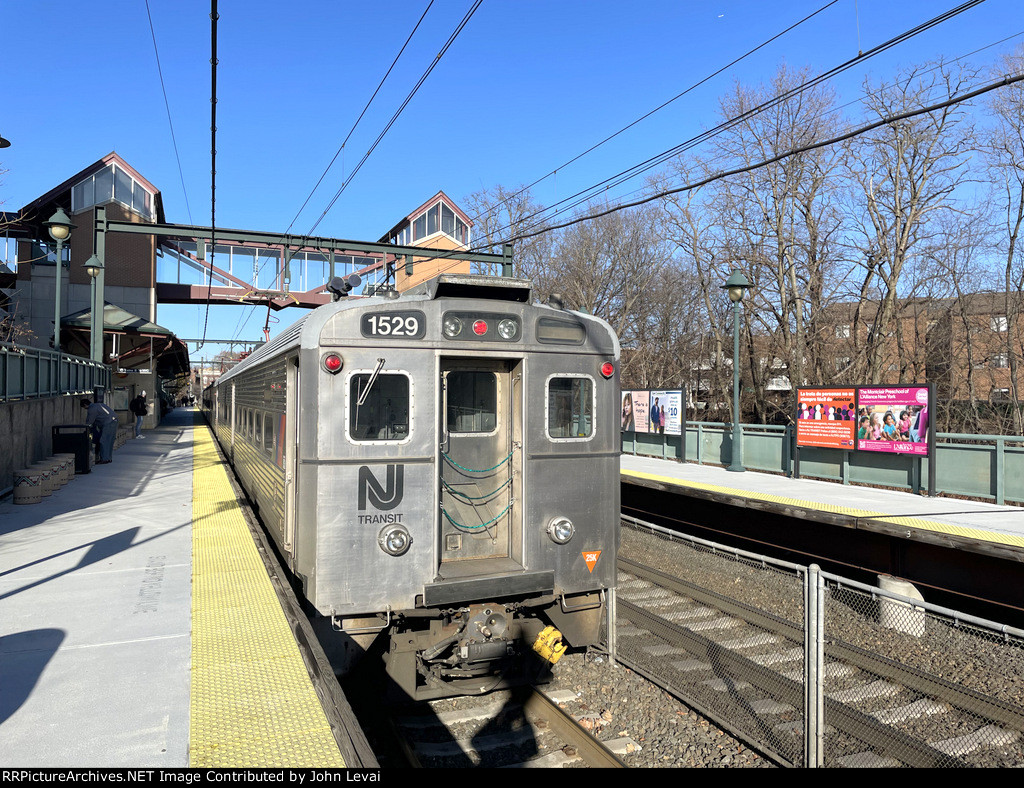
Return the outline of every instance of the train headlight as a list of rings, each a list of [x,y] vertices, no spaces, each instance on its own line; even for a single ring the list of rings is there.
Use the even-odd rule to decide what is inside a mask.
[[[572,522],[566,517],[557,517],[549,523],[546,530],[549,537],[558,544],[563,545],[569,543],[575,532],[575,528]]]
[[[517,333],[517,325],[515,321],[510,319],[503,319],[498,324],[498,332],[501,338],[505,340],[510,340],[514,339]]]
[[[462,332],[463,324],[459,317],[449,316],[444,319],[443,327],[443,331],[446,336],[450,338],[457,336]]]
[[[407,552],[412,543],[412,538],[410,533],[404,526],[398,525],[391,525],[384,528],[379,534],[378,539],[378,543],[382,550],[392,556],[399,556]]]

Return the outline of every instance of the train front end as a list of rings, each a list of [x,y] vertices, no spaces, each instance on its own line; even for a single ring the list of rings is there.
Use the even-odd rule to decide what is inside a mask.
[[[614,586],[619,514],[618,343],[607,324],[591,316],[530,303],[530,287],[522,280],[442,275],[414,291],[350,303],[315,324],[315,342],[303,340],[300,387],[315,407],[301,409],[299,418],[298,511],[294,562],[308,597],[332,628],[342,670],[362,651],[379,649],[396,688],[417,699],[481,692],[527,681],[555,663],[566,648],[599,643],[609,588]]]

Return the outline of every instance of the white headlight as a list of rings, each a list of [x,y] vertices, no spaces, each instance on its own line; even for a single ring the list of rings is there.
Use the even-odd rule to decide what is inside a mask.
[[[459,318],[452,316],[444,318],[443,327],[443,331],[446,336],[451,337],[455,337],[461,333],[463,326],[462,322]]]
[[[575,528],[572,522],[567,517],[558,517],[551,521],[547,527],[547,533],[552,540],[558,544],[564,545],[570,541],[574,534]]]
[[[501,337],[506,340],[511,340],[516,336],[517,330],[517,325],[515,321],[510,319],[504,319],[499,322],[498,327],[498,332]]]
[[[378,543],[382,550],[392,556],[399,556],[405,553],[411,545],[412,541],[411,535],[404,526],[398,525],[396,526],[388,526],[381,531],[378,537]]]

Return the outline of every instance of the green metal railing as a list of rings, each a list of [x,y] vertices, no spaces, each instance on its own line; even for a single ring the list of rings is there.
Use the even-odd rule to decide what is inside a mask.
[[[111,373],[108,367],[85,358],[65,354],[46,349],[36,348],[4,343],[0,343],[0,402],[91,393],[97,385],[110,389]]]
[[[1024,436],[936,433],[936,492],[993,501],[1000,505],[1010,502],[1024,503]],[[920,492],[929,472],[929,458],[805,447],[800,449],[799,476],[853,484],[876,485]],[[627,454],[726,466],[731,462],[732,424],[713,422],[688,422],[685,436],[676,436],[623,432],[622,451]],[[795,433],[791,426],[757,425],[741,425],[744,466],[749,470],[794,475]]]

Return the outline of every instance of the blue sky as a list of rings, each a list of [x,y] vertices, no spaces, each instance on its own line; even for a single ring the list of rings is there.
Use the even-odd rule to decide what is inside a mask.
[[[563,163],[824,5],[829,0],[646,0],[640,3],[519,0],[485,0],[325,218],[323,211],[472,6],[474,0],[435,0],[400,61],[303,213],[297,214],[430,0],[380,2],[220,0],[218,28],[216,226],[305,234],[372,241],[441,188],[457,201],[483,187],[524,185],[558,169],[534,188],[535,200],[548,205],[715,125],[717,98],[736,80],[752,84],[769,78],[781,62],[820,73],[958,4],[955,0],[839,0],[804,24],[568,168]],[[0,154],[0,210],[16,210],[110,151],[116,151],[161,190],[169,223],[210,224],[210,1],[148,0],[182,173],[174,152],[145,0],[90,2],[8,0],[0,6],[4,84],[0,134],[13,143]],[[988,1],[847,73],[835,84],[842,101],[853,98],[865,77],[883,81],[902,65],[962,56],[1012,35],[1011,39],[970,58],[979,66],[992,63],[1024,41],[1021,0]],[[241,322],[235,305],[212,308],[207,336],[260,339],[265,309]],[[157,320],[183,337],[201,336],[206,308],[163,306]],[[286,310],[275,314],[275,332],[302,315]],[[636,181],[617,190],[620,196],[643,185]],[[209,345],[192,358],[213,356]]]

